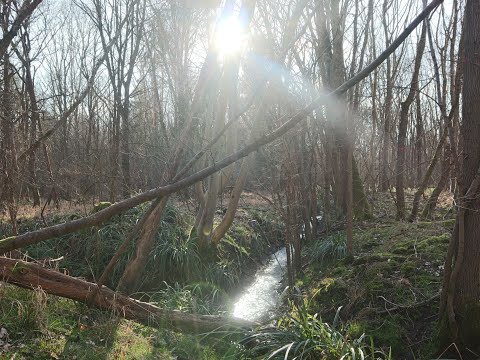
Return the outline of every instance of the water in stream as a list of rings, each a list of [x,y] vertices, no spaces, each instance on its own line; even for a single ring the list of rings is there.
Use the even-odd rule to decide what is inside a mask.
[[[282,248],[271,256],[267,264],[256,273],[254,281],[246,290],[234,305],[233,316],[239,318],[253,321],[258,320],[266,315],[275,308],[279,295],[279,286],[286,269],[287,262],[286,249]]]

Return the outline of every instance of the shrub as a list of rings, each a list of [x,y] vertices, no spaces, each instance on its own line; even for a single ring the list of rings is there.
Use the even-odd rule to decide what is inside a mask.
[[[338,234],[331,235],[326,238],[316,242],[312,245],[310,253],[312,260],[317,261],[321,263],[326,262],[330,262],[335,260],[339,260],[345,257],[347,252],[346,245],[346,240],[345,235],[341,233],[336,233]]]

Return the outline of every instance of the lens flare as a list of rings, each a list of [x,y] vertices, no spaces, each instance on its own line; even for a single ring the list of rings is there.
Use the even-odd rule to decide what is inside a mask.
[[[246,35],[244,27],[242,23],[237,16],[231,16],[224,19],[222,19],[218,25],[215,36],[215,46],[217,50],[222,57],[238,54],[244,48],[246,40]]]

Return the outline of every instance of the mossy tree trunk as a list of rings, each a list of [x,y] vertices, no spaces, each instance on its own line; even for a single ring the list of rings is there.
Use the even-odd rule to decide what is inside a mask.
[[[367,219],[372,217],[372,210],[369,202],[366,195],[361,177],[358,168],[357,163],[354,157],[352,157],[352,168],[353,202],[353,207],[355,218],[358,220],[362,220]]]

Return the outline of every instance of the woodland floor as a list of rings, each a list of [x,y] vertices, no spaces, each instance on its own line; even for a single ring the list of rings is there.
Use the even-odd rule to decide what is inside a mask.
[[[387,195],[378,194],[375,200],[375,215],[373,220],[356,224],[354,232],[355,257],[353,261],[342,260],[326,262],[319,259],[314,245],[308,252],[309,256],[305,259],[308,263],[304,275],[297,283],[306,295],[309,311],[313,313],[319,313],[325,321],[332,321],[339,306],[343,306],[340,315],[343,321],[348,321],[354,336],[364,333],[373,338],[375,345],[386,349],[391,348],[393,359],[419,359],[436,358],[439,348],[436,338],[441,284],[443,279],[444,262],[451,233],[455,222],[450,212],[451,200],[446,194],[440,198],[439,205],[431,221],[419,221],[413,224],[394,221],[394,201]],[[333,241],[337,238],[344,238],[344,232],[336,232],[323,241]]]
[[[435,358],[438,348],[435,339],[438,316],[439,293],[441,286],[444,260],[454,221],[448,211],[451,201],[444,195],[432,221],[420,221],[413,224],[394,221],[394,205],[390,194],[378,194],[374,200],[374,219],[355,224],[354,238],[356,255],[353,261],[327,259],[316,244],[328,242],[341,244],[345,237],[344,231],[331,232],[307,247],[304,272],[296,282],[303,294],[302,300],[312,314],[319,313],[324,321],[332,322],[338,307],[343,306],[339,317],[348,324],[351,337],[364,333],[372,338],[375,345],[391,351],[393,359],[418,359]],[[40,290],[33,292],[0,283],[0,326],[5,328],[9,335],[8,345],[0,346],[0,359],[228,359],[229,345],[215,337],[184,335],[165,330],[146,327],[88,307],[69,300],[47,295]],[[240,212],[244,224],[249,222],[248,208],[251,204],[247,202]],[[236,232],[245,231],[245,226]]]

